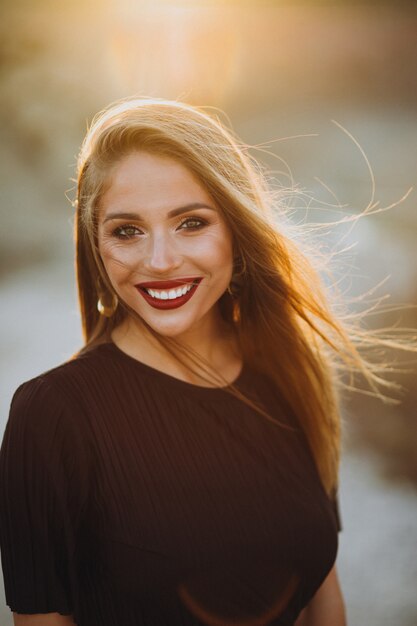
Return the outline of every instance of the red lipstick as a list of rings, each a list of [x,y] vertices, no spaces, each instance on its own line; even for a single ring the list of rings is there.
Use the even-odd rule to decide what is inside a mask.
[[[138,288],[148,288],[164,290],[167,289],[173,289],[186,284],[190,284],[196,281],[200,281],[202,277],[195,276],[193,277],[186,277],[169,280],[162,281],[158,281],[142,282],[135,285]]]
[[[168,281],[151,281],[140,283],[135,286],[146,301],[149,304],[154,308],[164,310],[177,308],[185,304],[194,294],[198,286],[202,279],[201,277],[189,277],[185,278],[180,278]],[[164,290],[175,289],[185,285],[192,285],[190,289],[184,295],[171,299],[161,299],[153,296],[145,289]]]

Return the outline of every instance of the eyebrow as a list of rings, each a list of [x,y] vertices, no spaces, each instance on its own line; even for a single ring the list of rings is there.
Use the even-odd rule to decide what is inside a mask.
[[[171,210],[167,213],[168,218],[172,218],[192,210],[206,208],[215,211],[217,210],[213,207],[203,203],[195,202]],[[111,220],[120,219],[126,219],[131,220],[144,221],[142,217],[138,213],[132,212],[119,212],[115,213],[111,213],[103,220],[103,224]]]

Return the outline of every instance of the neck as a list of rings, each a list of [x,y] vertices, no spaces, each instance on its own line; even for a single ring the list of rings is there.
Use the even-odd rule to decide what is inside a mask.
[[[185,363],[190,362],[191,368],[196,369],[195,360],[185,356],[188,349],[196,359],[200,359],[217,371],[223,372],[231,365],[241,361],[234,331],[221,317],[220,312],[216,311],[214,315],[202,321],[198,328],[194,328],[174,338],[176,343],[183,348],[179,353],[181,359],[185,358]],[[146,326],[131,318],[128,318],[112,332],[112,338],[115,344],[125,352],[138,360],[167,373],[195,382],[202,382],[200,377],[190,373],[186,365],[181,364],[177,358],[158,340]],[[236,370],[236,366],[232,367],[232,375]]]

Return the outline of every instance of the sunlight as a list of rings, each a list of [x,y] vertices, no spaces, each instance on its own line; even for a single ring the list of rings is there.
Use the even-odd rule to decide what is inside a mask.
[[[167,97],[186,97],[192,100],[221,103],[227,95],[235,89],[239,75],[241,42],[232,13],[222,9],[222,20],[218,14],[208,11],[176,6],[152,7],[140,3],[134,6],[129,2],[119,2],[112,10],[110,57],[114,76],[128,92]]]

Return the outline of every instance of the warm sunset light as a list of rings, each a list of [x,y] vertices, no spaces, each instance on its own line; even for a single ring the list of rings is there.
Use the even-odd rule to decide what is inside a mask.
[[[179,7],[173,2],[164,7],[136,6],[121,3],[114,6],[109,44],[109,54],[112,61],[113,71],[129,92],[179,94],[193,97],[198,96],[203,101],[224,102],[224,97],[232,93],[239,79],[240,63],[240,54],[242,43],[232,16],[226,11],[220,20],[219,15],[203,10],[198,12],[189,7]]]
[[[0,567],[0,625],[13,626],[12,608],[25,622],[50,609],[69,625],[70,599],[82,601],[78,626],[118,624],[192,623],[173,614],[168,588],[192,616],[207,624],[344,624],[330,614],[322,620],[319,607],[334,607],[336,577],[327,574],[338,543],[337,567],[350,625],[407,626],[417,624],[417,552],[416,354],[399,349],[403,336],[417,338],[417,16],[414,0],[111,0],[3,0],[0,27],[0,160],[1,194],[0,297],[2,302],[0,332],[0,444],[13,396],[16,400],[15,423],[0,454],[0,543],[5,591]],[[214,375],[230,381],[282,421],[286,436],[236,396],[220,401],[226,390],[200,388],[192,372],[144,339],[137,315],[155,332],[173,333],[212,362]],[[326,369],[327,351],[356,364],[358,375],[341,366],[340,423]],[[373,364],[373,380],[393,382],[379,390],[394,402],[377,401],[360,378],[367,368],[342,339],[351,335],[360,354]],[[219,131],[219,123],[230,130],[242,152]],[[315,267],[331,297],[322,299]],[[76,355],[87,336],[94,340],[79,359]],[[265,209],[275,228],[253,215]],[[168,138],[172,158],[157,154]],[[330,496],[316,489],[320,471]],[[341,429],[341,474],[335,467]],[[307,600],[313,611],[294,616]],[[338,317],[346,319],[346,335],[339,333]],[[310,471],[316,453],[319,473]]]

